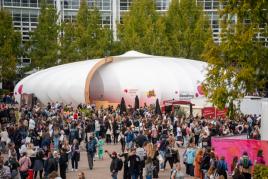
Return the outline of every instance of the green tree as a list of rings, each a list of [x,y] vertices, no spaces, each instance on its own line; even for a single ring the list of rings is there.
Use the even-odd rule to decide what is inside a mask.
[[[60,57],[61,61],[60,61],[62,64],[67,63],[74,61],[75,61],[79,58],[79,54],[75,43],[76,38],[75,34],[76,27],[75,29],[75,24],[71,22],[64,22],[61,27],[63,33],[60,39]]]
[[[265,34],[267,30],[264,23],[267,22],[267,1],[245,1],[235,0],[231,1],[225,1],[225,8],[219,12],[222,19],[221,44],[215,44],[211,39],[207,43],[202,57],[209,63],[208,68],[207,77],[203,84],[207,96],[217,107],[221,108],[228,107],[231,115],[233,115],[233,101],[236,99],[255,92],[260,89],[263,89],[265,80],[267,80],[268,62],[267,63],[268,55],[268,49],[264,47],[263,42],[256,38],[258,33]]]
[[[72,23],[65,23],[65,27],[63,28],[64,34],[62,42],[62,52],[65,56],[63,58],[63,62],[68,62],[87,59],[97,58],[105,56],[109,53],[111,47],[112,39],[112,35],[111,30],[106,27],[102,27],[100,20],[101,18],[100,13],[97,8],[89,9],[86,1],[82,0],[81,3],[80,8],[78,12],[76,21]]]
[[[167,25],[166,31],[170,45],[172,49],[172,56],[182,57],[196,59],[201,59],[201,55],[206,43],[208,39],[212,38],[211,33],[210,26],[206,17],[203,11],[203,9],[196,4],[196,0],[172,0],[169,9],[167,13],[166,22],[166,27]]]
[[[124,15],[123,19],[123,23],[118,25],[118,37],[122,45],[124,51],[132,50],[136,50],[145,53],[155,55],[164,55],[169,54],[170,49],[168,44],[168,40],[165,34],[166,27],[165,26],[165,22],[163,18],[156,12],[155,8],[155,4],[153,0],[134,0],[131,6],[129,11]]]
[[[14,29],[12,23],[12,18],[8,11],[4,10],[0,10],[0,62],[0,79],[1,81],[5,81],[14,80],[16,73],[16,69],[17,57],[19,56],[20,52],[20,48],[21,40],[20,33],[14,31]]]
[[[31,37],[29,43],[29,47],[28,52],[32,62],[32,66],[35,67],[43,68],[47,68],[55,65],[58,64],[59,48],[59,43],[58,39],[59,31],[59,26],[57,22],[58,18],[58,16],[56,12],[56,9],[51,5],[46,4],[44,0],[41,3],[41,7],[40,14],[38,18],[38,25],[37,27],[31,35]]]

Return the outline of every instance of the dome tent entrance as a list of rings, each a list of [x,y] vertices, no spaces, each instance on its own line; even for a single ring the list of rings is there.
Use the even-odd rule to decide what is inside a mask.
[[[39,71],[21,80],[15,87],[14,92],[16,100],[20,103],[20,98],[22,93],[33,94],[44,104],[57,101],[67,104],[77,105],[81,103],[94,103],[97,101],[106,101],[110,103],[119,103],[123,96],[127,104],[134,105],[135,97],[138,96],[140,105],[147,104],[154,104],[158,97],[161,104],[165,100],[187,100],[202,95],[199,91],[198,88],[205,77],[205,69],[207,64],[203,62],[181,58],[177,58],[157,56],[148,55],[133,51],[130,51],[122,55],[109,57],[101,59],[88,60],[61,65]]]

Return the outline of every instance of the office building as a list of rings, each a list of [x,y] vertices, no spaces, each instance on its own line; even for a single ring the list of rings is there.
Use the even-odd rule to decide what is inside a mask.
[[[41,0],[0,0],[0,6],[10,11],[12,16],[15,29],[21,32],[23,44],[29,39],[29,32],[33,31],[37,27],[38,21],[38,17],[40,10],[40,4]],[[123,15],[128,10],[131,5],[132,0],[88,0],[88,6],[92,8],[95,4],[101,13],[101,21],[102,25],[107,26],[113,30],[113,36],[116,37],[117,28],[116,24],[121,20]],[[60,22],[67,20],[73,21],[76,17],[80,4],[80,0],[47,0],[47,3],[54,5],[57,10],[59,17]],[[197,0],[197,3],[201,5],[208,16],[212,28],[214,41],[218,43],[220,42],[220,37],[219,16],[217,10],[219,7],[219,0]],[[171,0],[156,0],[156,7],[157,11],[163,12],[167,12]],[[21,64],[26,64],[30,63],[30,59],[22,56],[21,60]]]

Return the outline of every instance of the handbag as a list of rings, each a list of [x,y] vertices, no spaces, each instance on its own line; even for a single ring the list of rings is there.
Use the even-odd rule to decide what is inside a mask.
[[[171,149],[168,148],[165,153],[165,158],[171,158],[172,156]]]

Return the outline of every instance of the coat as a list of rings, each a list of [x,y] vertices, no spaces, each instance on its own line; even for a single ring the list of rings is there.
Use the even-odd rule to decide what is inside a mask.
[[[201,167],[200,167],[202,159],[202,155],[197,155],[194,162],[194,167],[195,165],[194,170],[194,176],[197,177],[201,177],[202,173],[201,172]]]

